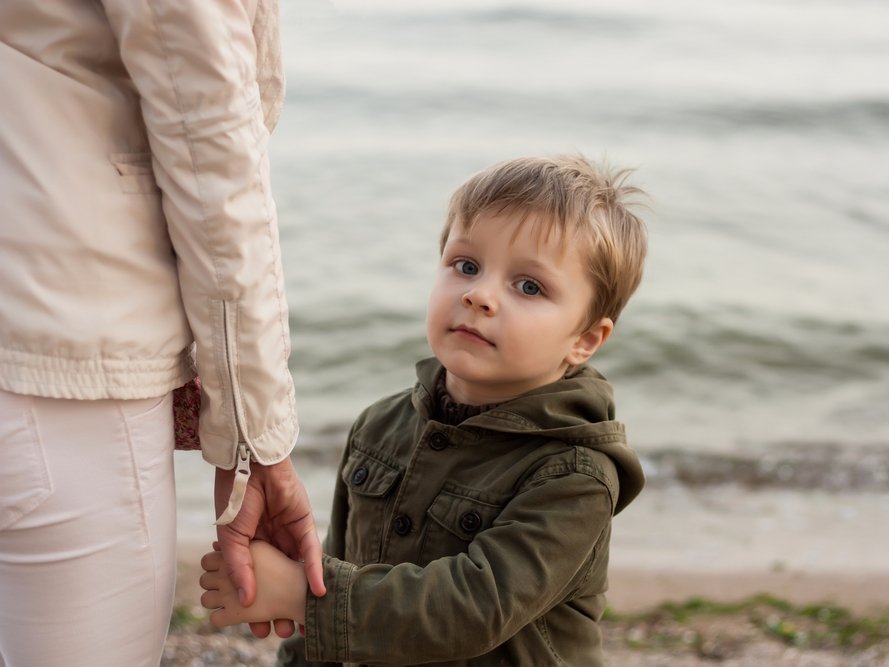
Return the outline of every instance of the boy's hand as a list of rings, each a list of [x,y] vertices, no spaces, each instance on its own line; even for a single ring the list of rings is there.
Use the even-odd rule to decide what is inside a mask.
[[[304,623],[307,586],[304,567],[301,563],[291,560],[281,552],[265,542],[255,540],[250,546],[256,580],[256,601],[249,607],[242,606],[237,589],[227,574],[222,553],[216,551],[203,555],[201,565],[205,571],[200,578],[200,584],[206,591],[201,597],[201,603],[205,608],[213,610],[209,618],[215,627],[221,627],[242,623],[259,623],[272,621],[276,619],[291,619],[297,623]]]

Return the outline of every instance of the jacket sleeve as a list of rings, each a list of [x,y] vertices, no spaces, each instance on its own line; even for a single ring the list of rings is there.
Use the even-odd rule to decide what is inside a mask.
[[[257,43],[252,30],[256,0],[102,0],[124,63],[139,95],[168,229],[177,257],[180,286],[187,317],[196,341],[196,359],[205,394],[200,422],[200,434],[204,459],[220,467],[233,468],[239,443],[245,443],[259,463],[272,464],[289,456],[298,432],[289,364],[290,338],[275,207],[270,189],[267,130],[257,80]],[[277,30],[277,22],[266,21],[267,30]],[[261,48],[262,59],[270,56]]]
[[[463,659],[486,653],[575,593],[597,565],[604,568],[606,555],[598,550],[606,549],[613,503],[606,487],[593,476],[575,472],[541,480],[517,495],[502,511],[491,527],[478,535],[470,544],[466,553],[434,560],[424,567],[409,562],[396,565],[373,564],[359,567],[331,557],[325,557],[326,597],[309,596],[306,608],[307,659],[394,665]]]

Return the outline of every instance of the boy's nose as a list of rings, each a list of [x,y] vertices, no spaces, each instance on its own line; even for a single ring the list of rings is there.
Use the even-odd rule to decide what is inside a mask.
[[[490,290],[482,289],[478,287],[474,287],[465,293],[462,298],[462,302],[464,306],[478,310],[486,314],[493,314],[496,310],[496,302]]]

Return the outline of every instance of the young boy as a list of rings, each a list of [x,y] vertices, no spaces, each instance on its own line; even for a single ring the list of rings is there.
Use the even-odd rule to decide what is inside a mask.
[[[352,427],[338,475],[324,562],[327,595],[318,599],[307,590],[302,567],[262,541],[253,544],[258,593],[254,606],[242,608],[218,552],[203,557],[202,601],[217,626],[287,617],[305,626],[305,636],[284,641],[279,652],[279,665],[300,665],[318,661],[388,665],[438,664],[483,666],[598,665],[602,664],[600,621],[605,605],[611,518],[639,494],[644,482],[639,460],[626,443],[623,425],[615,421],[611,385],[585,362],[606,342],[620,313],[641,279],[647,243],[643,222],[627,210],[627,198],[640,190],[623,184],[624,173],[610,174],[578,156],[518,159],[499,164],[470,178],[452,197],[441,243],[441,260],[427,310],[427,337],[435,357],[418,363],[416,386],[369,406]]]

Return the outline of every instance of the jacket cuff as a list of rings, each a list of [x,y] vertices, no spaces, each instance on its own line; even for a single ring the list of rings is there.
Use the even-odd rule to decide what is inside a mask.
[[[317,597],[309,590],[306,604],[305,635],[306,658],[311,661],[350,662],[349,642],[350,594],[352,575],[358,567],[329,556],[323,556],[323,575],[327,592],[324,597]]]

